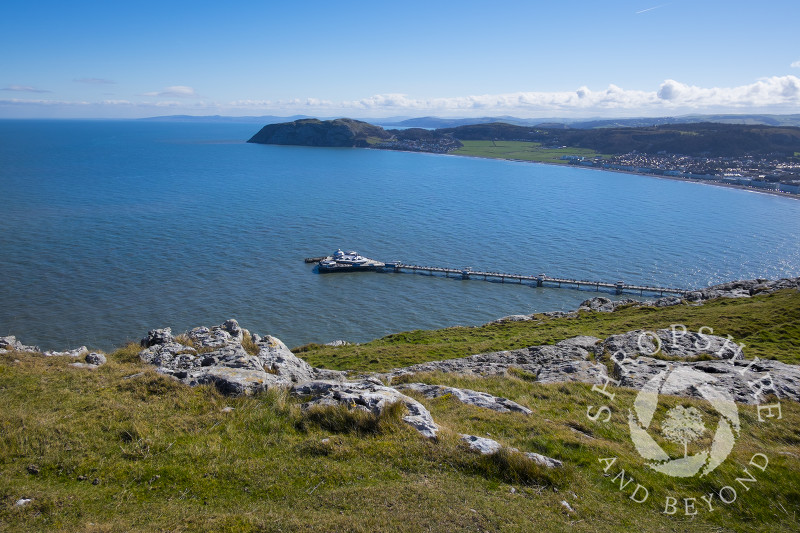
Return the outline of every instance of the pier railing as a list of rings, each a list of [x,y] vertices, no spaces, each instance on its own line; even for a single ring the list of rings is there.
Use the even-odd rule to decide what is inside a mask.
[[[379,272],[396,272],[427,273],[431,275],[442,274],[446,277],[459,277],[464,280],[479,279],[487,281],[512,282],[534,285],[538,287],[562,287],[594,289],[598,292],[602,289],[611,289],[617,294],[628,292],[638,293],[642,296],[646,293],[650,294],[686,296],[691,290],[646,285],[628,284],[622,281],[612,282],[585,280],[548,276],[545,274],[531,275],[475,270],[469,267],[463,268],[453,268],[417,265],[400,262],[387,262],[383,268],[375,269]],[[314,260],[323,258],[307,258],[305,262],[318,262]]]

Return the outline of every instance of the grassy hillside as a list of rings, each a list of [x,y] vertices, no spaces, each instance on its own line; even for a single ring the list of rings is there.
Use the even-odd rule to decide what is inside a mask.
[[[463,147],[449,153],[460,155],[491,158],[531,161],[558,164],[568,164],[567,160],[561,160],[562,156],[576,156],[590,158],[601,154],[593,150],[581,148],[543,148],[541,143],[518,141],[476,141],[462,141]]]
[[[400,421],[398,409],[376,419],[335,409],[322,413],[302,413],[296,400],[274,391],[252,397],[227,398],[210,387],[190,388],[159,375],[138,361],[136,345],[109,354],[109,363],[94,371],[70,367],[65,359],[15,353],[0,355],[0,531],[534,531],[797,531],[800,498],[800,405],[784,400],[779,424],[758,424],[755,406],[741,406],[742,433],[730,458],[703,481],[666,478],[645,469],[628,439],[627,416],[635,391],[619,390],[608,425],[587,420],[586,406],[602,404],[604,398],[583,384],[543,385],[526,381],[524,375],[485,379],[432,374],[417,379],[492,392],[530,407],[535,414],[499,413],[461,404],[452,398],[420,399],[444,428],[437,442],[426,440]],[[711,302],[700,307],[681,306],[663,309],[627,309],[611,314],[581,314],[579,318],[401,333],[363,345],[338,348],[307,346],[301,356],[330,368],[385,369],[420,361],[551,342],[582,333],[603,336],[641,327],[650,329],[680,322],[694,329],[704,324],[747,344],[746,355],[800,362],[800,292],[788,291],[750,299]],[[757,451],[770,456],[767,471],[756,470],[757,484],[730,505],[716,503],[713,513],[698,505],[697,516],[664,515],[664,498],[669,495],[697,496],[731,484]],[[520,461],[513,453],[479,457],[460,444],[458,433],[487,436],[524,451],[534,451],[565,461],[564,469],[550,470]],[[597,458],[618,457],[620,466],[653,493],[643,505],[630,500],[631,487],[619,490],[615,468],[606,473]],[[702,402],[681,400],[705,412]],[[26,506],[14,505],[22,497],[34,500]]]
[[[775,359],[787,363],[800,364],[800,292],[782,291],[750,299],[721,299],[698,306],[677,306],[660,309],[628,307],[613,313],[582,313],[574,319],[550,319],[541,315],[539,320],[528,322],[493,323],[478,327],[457,327],[431,331],[421,330],[395,334],[363,344],[338,347],[307,345],[292,350],[313,365],[339,370],[378,371],[434,360],[462,357],[474,354],[552,343],[578,335],[592,335],[600,338],[637,329],[653,330],[668,327],[672,324],[684,324],[693,332],[704,326],[711,327],[716,335],[725,336],[729,334],[738,342],[746,344],[745,355],[750,358]]]
[[[623,154],[635,151],[652,154],[660,152],[697,156],[740,156],[746,154],[782,154],[789,157],[800,149],[800,127],[710,123],[670,124],[647,127],[613,127],[589,129],[530,127],[499,123],[489,123],[438,129],[437,132],[450,135],[462,141],[526,141],[542,143],[549,146],[566,146],[591,150],[608,154]]]

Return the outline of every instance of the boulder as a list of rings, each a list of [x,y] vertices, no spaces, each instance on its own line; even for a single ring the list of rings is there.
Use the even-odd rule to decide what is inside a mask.
[[[174,341],[171,330],[171,328],[164,328],[162,329],[154,329],[149,331],[146,336],[140,341],[140,345],[145,348],[152,347],[150,346],[170,343]]]
[[[466,442],[471,449],[480,453],[483,455],[488,455],[499,452],[503,446],[495,440],[466,434],[461,434],[460,436],[463,441]]]
[[[93,352],[86,355],[85,360],[87,364],[98,366],[106,363],[107,359],[105,355],[101,353]]]
[[[499,412],[517,412],[527,415],[532,414],[531,410],[517,403],[502,397],[497,397],[484,392],[437,385],[429,385],[421,383],[412,383],[408,384],[402,384],[394,387],[399,390],[411,390],[419,393],[428,398],[434,398],[446,395],[450,395],[463,403],[493,410]]]
[[[413,427],[422,435],[429,438],[435,438],[439,430],[430,413],[422,404],[393,388],[385,386],[378,380],[373,378],[357,382],[339,382],[318,380],[292,386],[291,393],[307,400],[303,405],[303,410],[315,405],[344,405],[351,409],[360,409],[375,414],[380,414],[386,406],[399,402],[403,403],[407,409],[407,414],[403,416],[402,420]]]

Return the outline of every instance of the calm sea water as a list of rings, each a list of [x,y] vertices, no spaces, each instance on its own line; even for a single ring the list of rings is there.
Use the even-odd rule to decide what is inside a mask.
[[[259,129],[249,124],[192,124],[86,121],[0,121],[0,297],[0,334],[16,334],[23,342],[47,348],[66,348],[84,344],[106,349],[143,336],[149,328],[171,326],[175,332],[236,317],[249,330],[281,337],[289,346],[342,339],[361,342],[401,330],[480,324],[508,314],[573,309],[592,292],[404,274],[317,274],[302,259],[350,247],[376,259],[513,272],[696,288],[737,278],[800,276],[800,201],[730,189],[593,170],[445,156],[364,150],[249,145],[243,142]]]

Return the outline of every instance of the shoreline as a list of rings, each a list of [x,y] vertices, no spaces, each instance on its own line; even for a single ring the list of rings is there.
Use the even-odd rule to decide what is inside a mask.
[[[452,153],[440,154],[429,152],[403,151],[409,153],[430,153],[436,155],[442,155],[460,157],[505,161],[561,167],[568,167],[579,168],[585,170],[626,174],[659,179],[719,187],[742,190],[748,192],[757,193],[797,200],[800,200],[800,194],[794,194],[781,191],[777,191],[765,189],[757,189],[736,184],[723,183],[714,181],[668,176],[615,169],[609,169],[594,167],[588,167],[551,162],[516,159],[460,154]]]

